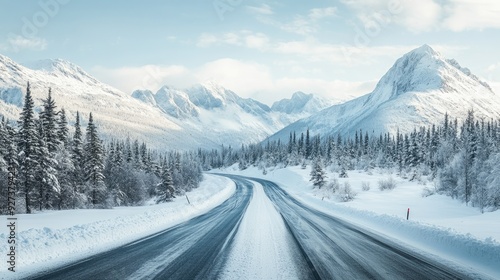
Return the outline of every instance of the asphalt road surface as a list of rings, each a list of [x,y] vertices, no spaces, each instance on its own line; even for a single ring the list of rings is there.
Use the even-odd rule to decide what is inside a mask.
[[[277,208],[302,250],[316,279],[472,279],[476,279],[480,276],[476,274],[466,275],[435,261],[413,252],[402,245],[355,226],[346,221],[331,216],[306,206],[289,195],[274,183],[266,180],[251,179],[263,185],[265,192]]]
[[[297,259],[307,268],[300,277],[308,279],[464,279],[479,278],[478,274],[465,274],[413,252],[402,245],[355,226],[345,221],[310,208],[290,196],[274,183],[266,180],[230,175],[225,175],[236,182],[236,193],[223,203],[209,212],[166,230],[104,253],[99,254],[52,271],[42,272],[27,279],[197,279],[216,279],[227,259],[236,232],[252,196],[252,181],[262,184],[266,194],[280,213],[301,252]]]
[[[244,180],[236,180],[236,193],[223,203],[207,213],[161,232],[115,249],[83,260],[56,270],[39,274],[27,279],[55,279],[68,280],[90,279],[95,280],[110,279],[217,279],[217,273],[224,262],[237,229],[252,196],[252,184]]]

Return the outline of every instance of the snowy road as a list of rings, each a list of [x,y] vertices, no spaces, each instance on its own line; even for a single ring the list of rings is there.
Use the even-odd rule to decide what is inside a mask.
[[[285,224],[281,216],[272,203],[266,195],[261,184],[255,184],[253,196],[235,237],[234,243],[230,250],[228,259],[219,278],[224,280],[241,279],[264,279],[268,280],[279,279],[293,280],[296,279],[306,279],[311,278],[312,272],[308,265],[292,235],[287,229]],[[241,180],[238,177],[233,180]]]
[[[161,232],[129,244],[44,274],[34,276],[29,279],[165,279],[214,279],[227,258],[228,248],[232,243],[240,223],[252,196],[252,184],[246,181],[238,180],[236,184],[236,193],[220,205],[209,212]]]
[[[289,195],[274,183],[266,180],[258,179],[251,179],[262,184],[266,193],[275,204],[302,250],[309,263],[315,278],[320,279],[470,279],[480,277],[476,275],[466,275],[453,269],[429,259],[412,251],[397,243],[355,226],[349,223],[306,206]]]
[[[45,274],[37,275],[29,279],[462,279],[477,278],[479,275],[467,275],[414,252],[395,242],[313,209],[296,200],[271,181],[228,175],[236,184],[236,193],[222,204],[205,214],[154,235]]]

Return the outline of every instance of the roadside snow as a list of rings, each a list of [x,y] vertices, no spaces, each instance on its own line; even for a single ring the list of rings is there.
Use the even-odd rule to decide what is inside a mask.
[[[294,257],[298,255],[298,248],[294,243],[293,239],[280,215],[264,192],[262,185],[254,182],[254,193],[237,233],[234,244],[231,248],[227,263],[221,276],[221,279],[291,279],[300,279],[300,267],[297,267]]]
[[[338,178],[338,173],[328,172],[328,179],[337,178],[341,186],[346,182],[350,184],[353,190],[357,192],[356,198],[349,202],[340,202],[335,195],[314,189],[310,180],[310,168],[290,167],[281,169],[267,170],[267,175],[263,175],[262,171],[252,167],[240,172],[236,165],[216,172],[222,172],[266,179],[278,183],[282,188],[301,201],[321,211],[340,217],[378,233],[400,241],[412,246],[415,251],[428,255],[440,257],[451,261],[465,269],[470,268],[500,279],[500,211],[481,214],[479,210],[442,195],[422,196],[424,188],[433,188],[432,183],[423,184],[402,179],[393,174],[389,174],[377,171],[371,173],[352,171],[348,173],[349,177],[344,179]],[[378,181],[392,177],[398,185],[395,189],[382,191],[378,188]],[[370,190],[362,191],[362,182],[370,184]],[[406,220],[407,208],[410,208],[410,220]]]
[[[17,264],[15,273],[9,272],[3,265],[0,274],[0,279],[17,279],[41,270],[59,266],[98,253],[117,247],[183,222],[191,218],[206,212],[220,204],[232,195],[235,191],[235,183],[226,178],[212,175],[205,175],[205,179],[197,189],[187,193],[191,204],[187,203],[186,197],[182,196],[169,203],[136,207],[120,207],[112,209],[96,209],[55,211],[29,215],[17,215]],[[1,227],[0,240],[7,240],[6,227]],[[7,252],[7,242],[1,242],[0,247],[0,252]],[[2,220],[6,220],[6,216],[0,216]]]

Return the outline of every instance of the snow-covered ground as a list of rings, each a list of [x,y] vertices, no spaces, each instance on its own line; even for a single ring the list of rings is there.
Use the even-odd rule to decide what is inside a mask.
[[[57,266],[131,242],[139,238],[155,233],[208,211],[221,203],[232,195],[235,191],[235,183],[226,178],[212,175],[205,175],[205,179],[198,188],[186,194],[192,204],[187,203],[186,196],[175,198],[173,202],[155,205],[136,207],[120,207],[111,209],[51,211],[30,215],[17,215],[17,263],[15,274],[4,269],[0,272],[0,279],[18,279],[25,274]],[[0,232],[0,240],[7,240],[7,227],[3,226]],[[7,252],[7,242],[1,242],[0,247],[0,252]],[[6,216],[0,216],[4,221]]]
[[[425,184],[401,179],[395,175],[376,170],[370,173],[355,171],[348,172],[349,177],[344,179],[338,178],[338,173],[328,172],[328,180],[337,178],[341,186],[347,181],[357,193],[356,198],[349,202],[340,202],[336,196],[330,193],[315,190],[310,181],[310,168],[290,167],[282,169],[267,170],[267,174],[263,175],[262,171],[252,167],[240,172],[235,165],[224,170],[216,171],[267,179],[277,183],[288,192],[301,201],[311,206],[335,216],[340,216],[356,224],[364,226],[378,233],[408,244],[417,251],[424,254],[438,256],[454,262],[463,268],[470,267],[475,270],[488,274],[495,278],[500,278],[500,219],[500,211],[481,214],[479,210],[442,195],[422,196],[425,188],[433,188],[432,182]],[[382,191],[378,189],[378,182],[392,177],[396,181],[397,185],[395,189]],[[370,185],[370,189],[366,191],[361,190],[363,183]],[[410,208],[410,218],[406,220],[407,208]]]

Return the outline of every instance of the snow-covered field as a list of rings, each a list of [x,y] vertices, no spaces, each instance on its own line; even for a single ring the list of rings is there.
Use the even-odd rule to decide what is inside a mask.
[[[235,190],[235,184],[230,180],[219,176],[205,175],[205,179],[199,188],[187,193],[191,204],[187,203],[186,197],[182,196],[169,203],[137,207],[121,207],[110,209],[53,211],[29,215],[17,215],[17,262],[15,274],[4,269],[0,273],[0,279],[17,279],[26,274],[71,262],[84,257],[108,250],[162,230],[208,211],[221,203],[232,195]],[[7,240],[7,227],[3,226],[0,232],[0,240]],[[7,252],[7,242],[1,242],[0,247],[0,252]],[[5,221],[5,216],[0,217]]]
[[[402,179],[394,175],[375,170],[370,173],[355,171],[348,172],[349,177],[344,179],[338,178],[338,173],[328,172],[328,180],[337,178],[342,187],[347,181],[357,193],[355,199],[349,202],[340,202],[336,196],[330,193],[315,190],[310,181],[310,168],[290,167],[282,169],[267,170],[267,174],[263,175],[262,171],[252,167],[242,172],[235,166],[217,171],[266,179],[277,183],[296,198],[309,205],[332,215],[342,217],[356,224],[361,225],[381,234],[408,244],[421,253],[442,257],[455,263],[463,268],[469,267],[490,275],[495,278],[500,278],[500,211],[481,214],[479,210],[442,195],[422,196],[424,188],[433,188],[432,183],[423,184]],[[378,182],[392,177],[396,181],[397,185],[395,189],[382,191],[378,189]],[[371,185],[367,192],[362,190],[362,183]],[[410,208],[410,215],[407,221],[406,217],[408,208]]]

